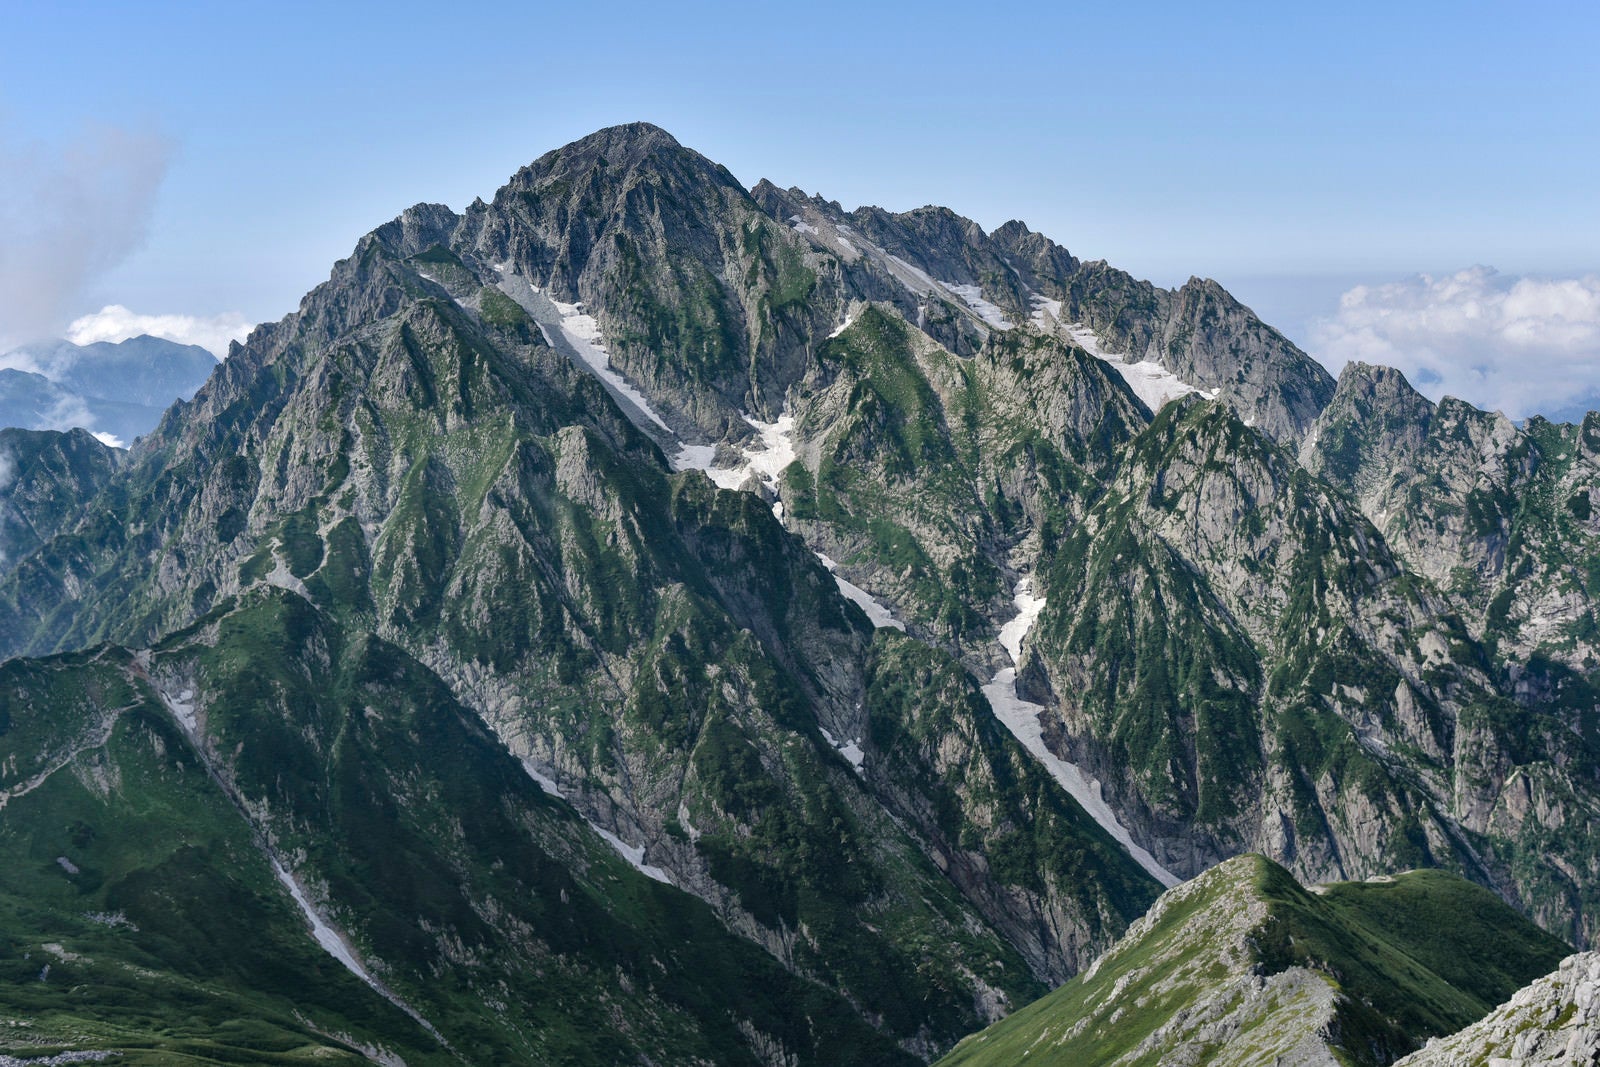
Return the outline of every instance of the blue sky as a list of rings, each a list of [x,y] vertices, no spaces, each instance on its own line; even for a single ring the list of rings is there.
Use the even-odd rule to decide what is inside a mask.
[[[12,187],[0,223],[0,338],[65,322],[114,302],[143,313],[278,318],[365,232],[420,199],[461,207],[543,152],[609,123],[646,118],[723,164],[749,185],[763,176],[854,205],[946,204],[990,228],[1018,216],[1086,258],[1100,258],[1169,286],[1194,274],[1216,277],[1305,345],[1345,291],[1492,265],[1502,291],[1524,275],[1564,281],[1600,272],[1600,6],[1592,3],[1294,5],[825,3],[776,7],[714,3],[443,7],[436,4],[41,4],[2,0],[0,13],[0,184]],[[1343,335],[1323,345],[1336,354],[1366,351]],[[1393,298],[1424,299],[1438,287],[1413,288]]]

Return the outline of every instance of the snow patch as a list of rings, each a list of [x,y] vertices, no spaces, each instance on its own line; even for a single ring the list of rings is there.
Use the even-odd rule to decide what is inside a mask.
[[[1030,319],[1039,329],[1048,330],[1058,323],[1063,309],[1063,302],[1059,300],[1054,300],[1035,293],[1030,295],[1030,299],[1033,309]]]
[[[163,691],[159,693],[163,701],[186,734],[192,739],[198,740],[198,723],[194,708],[194,692],[190,689],[184,689],[175,697]]]
[[[568,304],[550,299],[560,316],[559,329],[573,349],[591,370],[630,401],[648,418],[663,430],[670,434],[671,429],[639,391],[611,366],[596,319],[582,311],[583,302]]]
[[[894,628],[904,632],[905,624],[893,615],[891,611],[869,593],[835,573],[834,578],[841,594],[858,605],[864,611],[875,628]]]
[[[629,846],[616,835],[583,816],[586,823],[624,859],[639,872],[655,880],[669,885],[673,884],[669,875],[661,868],[643,863],[646,848],[642,846]],[[526,774],[548,795],[561,799],[567,799],[555,781],[535,768],[529,760],[524,758],[519,761]]]
[[[1022,700],[1015,691],[1016,669],[1014,665],[998,671],[991,683],[982,687],[982,691],[1000,721],[1097,823],[1125,848],[1135,861],[1169,889],[1181,881],[1135,842],[1104,799],[1101,783],[1086,776],[1078,766],[1062,759],[1049,750],[1043,739],[1040,717],[1046,710],[1043,706]],[[1001,628],[1000,642],[1015,664],[1020,658],[1021,645],[1046,603],[1045,598],[1032,596],[1028,578],[1020,580],[1014,594],[1018,615]]]
[[[379,985],[355,956],[347,943],[322,917],[309,900],[299,882],[273,857],[271,863],[274,875],[290,894],[311,926],[313,937],[322,948],[351,972],[376,991],[383,993]]]
[[[547,343],[558,349],[564,348],[643,416],[671,437],[673,432],[640,391],[636,388],[612,366],[596,319],[583,311],[583,301],[569,304],[554,300],[526,279],[517,275],[510,261],[492,266],[502,277],[497,287],[526,311],[539,327]],[[554,327],[564,345],[551,336],[549,327]]]
[[[858,605],[866,614],[875,628],[895,628],[905,633],[906,628],[903,622],[895,617],[889,609],[869,593],[838,575],[836,571],[837,563],[825,554],[816,553],[819,559],[834,578],[841,594]]]
[[[688,836],[691,844],[696,843],[703,833],[691,823],[689,811],[681,800],[676,813],[679,824]]]
[[[852,315],[847,317],[841,324],[828,334],[828,339],[833,339],[838,337],[847,329],[852,325],[856,317]]]
[[[265,842],[261,840],[258,844],[271,866],[275,877],[287,890],[309,924],[313,937],[320,946],[354,975],[410,1017],[449,1050],[449,1044],[435,1027],[407,1003],[376,979],[361,963],[348,943],[322,916],[311,903],[297,879],[287,870]],[[200,735],[194,707],[195,693],[186,687],[175,696],[158,688],[159,695],[208,767],[208,771],[222,785],[222,780],[210,766]],[[148,652],[142,654],[141,664],[148,664]]]
[[[760,451],[746,450],[744,455],[748,468],[759,477],[769,490],[776,494],[779,488],[779,475],[798,457],[793,440],[794,417],[785,412],[773,423],[764,423],[748,416],[744,420],[757,431],[763,446]]]
[[[897,255],[887,254],[886,258],[891,273],[917,295],[926,295],[934,292],[942,287],[930,275]]]
[[[639,872],[659,882],[670,885],[674,884],[669,875],[661,868],[644,863],[645,848],[641,846],[629,846],[613,833],[591,822],[588,824],[625,860]]]
[[[376,992],[409,1016],[449,1050],[450,1046],[433,1025],[368,972],[341,935],[327,923],[306,896],[299,882],[282,865],[276,857],[268,855],[275,876],[289,893],[311,926],[314,939],[325,951]]]
[[[825,728],[819,727],[828,744],[841,754],[851,765],[857,774],[864,774],[864,752],[861,747],[859,738],[852,739],[842,742],[837,739]]]
[[[897,255],[884,253],[883,263],[891,275],[914,295],[920,297],[943,294],[952,296],[964,303],[988,325],[999,330],[1010,330],[1013,325],[998,306],[984,298],[980,287],[976,285],[941,281]],[[919,310],[919,319],[926,313]]]
[[[984,298],[978,285],[941,282],[942,286],[961,299],[988,324],[998,329],[1007,330],[1013,328],[1013,324],[1006,318],[1001,308]]]
[[[794,418],[786,412],[773,422],[765,423],[747,415],[744,420],[757,431],[762,447],[742,449],[740,463],[732,467],[714,467],[716,445],[683,445],[669,463],[675,471],[694,469],[703,471],[720,488],[734,490],[744,486],[753,475],[776,498],[779,494],[781,472],[798,457],[793,440]],[[783,504],[778,498],[772,507],[780,522],[783,516]]]
[[[762,446],[746,448],[741,453],[742,462],[734,467],[720,468],[712,466],[716,450],[714,446],[683,445],[670,462],[674,470],[698,469],[702,471],[720,488],[737,490],[754,477],[774,498],[773,513],[782,523],[784,512],[780,492],[782,472],[798,457],[793,438],[794,420],[792,414],[785,412],[769,424],[746,415],[746,422],[757,431]],[[876,628],[890,627],[905,631],[905,624],[896,618],[889,609],[869,593],[838,575],[836,562],[820,552],[816,554],[833,576],[841,593],[860,607]]]
[[[998,641],[1006,651],[1014,664],[1020,662],[1021,646],[1024,638],[1036,622],[1046,603],[1046,598],[1031,595],[1031,581],[1024,577],[1018,583],[1014,591],[1013,602],[1018,609],[1018,614],[1001,627]]]
[[[717,446],[713,445],[691,445],[685,444],[669,460],[670,468],[676,472],[693,469],[709,472],[715,459]]]
[[[531,779],[535,781],[546,794],[561,799],[565,799],[564,795],[554,780],[537,770],[526,758],[520,760],[522,767]]]
[[[792,215],[789,220],[792,228],[799,233],[806,234],[816,235],[820,232],[816,227],[804,221],[800,215]]]
[[[1217,389],[1205,390],[1185,382],[1161,365],[1149,360],[1130,363],[1126,355],[1104,351],[1093,331],[1083,324],[1073,323],[1064,327],[1072,340],[1092,356],[1109,364],[1121,375],[1134,393],[1153,411],[1158,411],[1167,403],[1192,392],[1207,400],[1213,399],[1219,394]]]

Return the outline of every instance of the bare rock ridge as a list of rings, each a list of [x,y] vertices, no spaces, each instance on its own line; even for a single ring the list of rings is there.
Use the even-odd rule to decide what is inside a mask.
[[[1564,959],[1555,972],[1531,983],[1483,1019],[1448,1037],[1430,1040],[1426,1047],[1396,1062],[1398,1067],[1451,1067],[1461,1064],[1512,1064],[1522,1067],[1563,1064],[1584,1065],[1600,1061],[1600,955],[1582,952]]]

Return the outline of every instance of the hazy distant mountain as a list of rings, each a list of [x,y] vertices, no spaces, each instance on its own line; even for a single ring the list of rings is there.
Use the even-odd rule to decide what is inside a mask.
[[[0,427],[62,430],[77,427],[115,438],[124,445],[152,430],[174,400],[190,398],[218,364],[216,358],[207,350],[146,335],[116,343],[102,342],[81,346],[62,340],[23,346],[0,357],[0,405]]]

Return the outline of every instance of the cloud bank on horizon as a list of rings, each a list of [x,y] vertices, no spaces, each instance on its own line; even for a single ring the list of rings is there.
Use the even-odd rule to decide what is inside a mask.
[[[1519,420],[1537,414],[1563,421],[1579,420],[1585,411],[1600,406],[1600,274],[1568,279],[1502,275],[1491,267],[1477,266],[1442,276],[1420,274],[1403,281],[1373,286],[1359,285],[1343,293],[1338,312],[1311,325],[1308,350],[1336,373],[1351,360],[1399,368],[1418,390],[1436,401],[1448,394]]]
[[[108,305],[97,312],[79,317],[66,328],[66,339],[79,346],[99,342],[118,342],[141,335],[155,336],[183,344],[192,344],[205,348],[220,359],[226,358],[230,341],[243,340],[255,325],[238,312],[225,312],[210,317],[178,314],[151,315],[136,313],[121,305]]]

